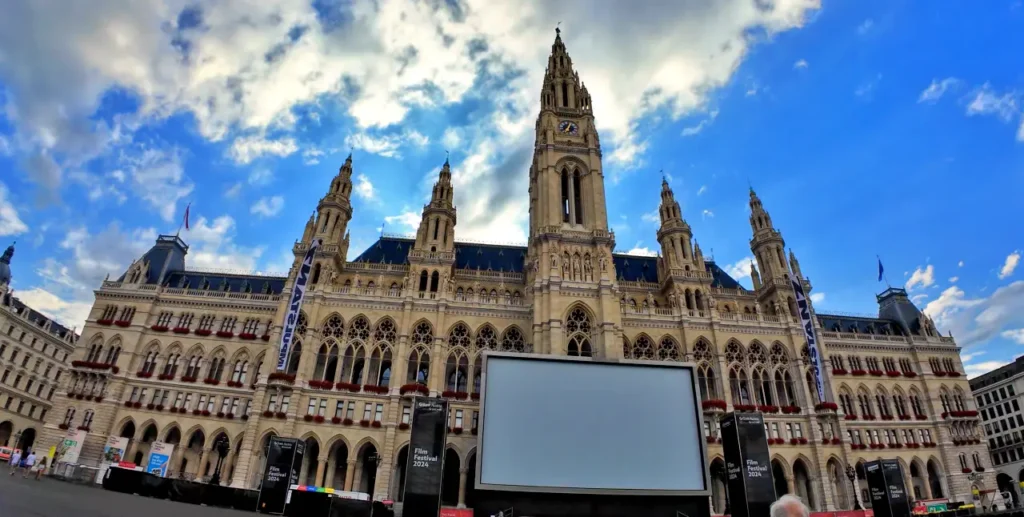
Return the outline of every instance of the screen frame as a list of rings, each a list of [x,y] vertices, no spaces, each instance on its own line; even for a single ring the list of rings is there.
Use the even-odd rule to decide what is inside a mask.
[[[697,369],[695,363],[674,361],[657,361],[622,359],[604,359],[570,356],[558,356],[545,354],[485,351],[482,358],[481,373],[481,383],[482,391],[480,401],[481,415],[477,443],[477,458],[475,472],[475,488],[486,490],[572,494],[659,496],[692,496],[711,497],[711,483],[707,453],[707,446],[703,431],[704,427],[703,413],[697,385]],[[487,374],[491,358],[559,362],[591,363],[616,366],[658,368],[684,368],[690,370],[692,385],[693,406],[696,419],[698,442],[703,477],[704,489],[686,490],[585,488],[573,487],[553,487],[522,485],[510,485],[486,483],[482,481],[482,467],[485,460],[486,414],[488,407],[486,403],[487,393]]]

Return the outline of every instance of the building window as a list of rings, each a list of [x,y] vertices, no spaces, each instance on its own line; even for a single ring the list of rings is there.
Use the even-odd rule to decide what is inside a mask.
[[[82,422],[82,426],[86,429],[90,429],[94,414],[94,411],[90,409],[86,411]]]
[[[230,414],[234,415],[238,414],[239,400],[240,399],[236,397],[232,399],[232,402]]]
[[[185,400],[182,407],[187,409],[191,406],[193,397],[193,394],[189,393],[185,395]]]
[[[164,311],[159,314],[156,325],[158,326],[167,327],[169,326],[173,315],[170,311]]]
[[[378,422],[382,421],[384,406],[383,404],[377,404],[375,408],[374,421]]]
[[[200,395],[197,407],[195,408],[201,411],[202,410],[206,407],[206,403],[207,397],[204,393],[204,395]]]
[[[206,411],[213,413],[215,408],[215,396],[211,395],[208,400],[206,408]]]
[[[268,406],[267,407],[267,411],[274,412],[276,411],[277,394],[271,394],[269,398]]]
[[[231,399],[227,397],[222,397],[222,403],[221,407],[220,412],[221,413],[227,414],[229,412],[231,401]]]
[[[287,413],[290,401],[290,395],[284,395],[282,398],[281,407],[280,411],[283,412]]]
[[[369,421],[371,417],[372,405],[371,403],[364,403],[364,409],[363,416],[362,420]]]
[[[324,417],[326,413],[327,403],[327,399],[321,399],[320,401],[319,410],[317,414],[318,416],[323,417]]]
[[[455,411],[455,428],[462,428],[463,426],[463,410],[460,409]]]
[[[73,408],[68,408],[63,421],[63,425],[70,427],[74,417],[76,410]]]
[[[355,402],[350,401],[348,404],[346,412],[346,418],[350,419],[350,420],[354,419]]]
[[[310,398],[308,404],[307,411],[307,415],[314,415],[315,410],[317,403],[317,399],[315,398]]]
[[[184,396],[184,394],[180,392],[179,391],[176,395],[173,407],[176,409],[180,409],[182,407],[182,403]]]
[[[336,409],[334,417],[339,419],[343,418],[344,414],[344,402],[342,401],[337,401],[336,404]]]
[[[249,416],[251,415],[251,411],[252,401],[251,399],[246,399],[245,402],[244,411],[244,415],[248,417]]]
[[[401,424],[409,424],[411,419],[411,407],[407,406],[403,406],[402,411]]]

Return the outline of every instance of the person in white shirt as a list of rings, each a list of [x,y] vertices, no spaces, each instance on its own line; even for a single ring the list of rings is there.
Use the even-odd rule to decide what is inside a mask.
[[[10,475],[13,476],[14,472],[19,466],[21,462],[21,454],[20,450],[15,450],[12,454],[10,461]]]
[[[36,456],[34,452],[30,451],[29,454],[24,463],[23,474],[23,478],[27,478],[28,473],[31,472],[36,462]]]

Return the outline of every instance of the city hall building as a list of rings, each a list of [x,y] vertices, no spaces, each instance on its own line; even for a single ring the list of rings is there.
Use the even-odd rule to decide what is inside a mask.
[[[301,483],[371,493],[375,499],[402,500],[412,396],[440,396],[451,400],[449,445],[444,466],[443,503],[472,506],[481,356],[491,350],[591,357],[693,362],[697,364],[712,474],[714,513],[725,510],[724,466],[717,421],[728,410],[761,410],[766,416],[777,491],[800,494],[815,510],[851,509],[855,495],[846,469],[877,458],[899,458],[914,498],[964,498],[996,486],[955,340],[941,336],[930,319],[915,308],[901,288],[879,294],[879,317],[816,316],[824,361],[825,401],[818,400],[790,278],[812,289],[759,196],[749,191],[753,290],[745,289],[702,253],[667,182],[661,185],[659,257],[617,254],[606,211],[602,154],[590,98],[559,35],[555,37],[541,89],[534,156],[529,171],[529,244],[524,247],[463,243],[457,237],[457,214],[449,163],[442,166],[414,238],[384,236],[348,262],[353,163],[350,155],[331,180],[304,229],[297,228],[293,251],[298,265],[314,240],[320,240],[284,370],[276,370],[283,320],[298,270],[294,265],[287,277],[231,275],[189,269],[187,243],[176,236],[162,236],[118,278],[103,283],[44,431],[49,446],[71,428],[89,431],[80,462],[95,464],[109,435],[131,438],[127,459],[144,464],[153,441],[175,444],[170,469],[173,476],[208,479],[220,459],[212,444],[225,438],[231,446],[223,462],[223,482],[238,487],[257,487],[269,436],[298,437],[308,442]],[[623,436],[623,447],[644,447],[643,436]],[[866,482],[860,479],[857,494],[863,506]],[[629,408],[608,408],[628,418]]]

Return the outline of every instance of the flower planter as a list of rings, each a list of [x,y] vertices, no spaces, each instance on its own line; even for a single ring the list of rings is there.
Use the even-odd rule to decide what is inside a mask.
[[[217,412],[216,415],[219,418],[223,418],[226,416],[225,413],[221,412]]]
[[[799,444],[799,440],[796,438],[791,438],[789,441],[790,445],[797,445]]]
[[[191,411],[194,416],[198,416],[202,414],[202,411],[198,409],[195,409]]]
[[[841,369],[833,369],[832,372],[833,375],[844,375],[848,374],[848,371],[840,368]]]
[[[942,377],[946,376],[946,372],[942,371],[936,371],[932,373],[936,376],[941,377]]]
[[[283,412],[277,412],[276,414],[275,412],[275,417],[282,420],[287,418],[287,413]]]
[[[168,331],[168,327],[163,325],[153,325],[149,328],[153,331],[160,332],[166,332]]]
[[[100,320],[96,320],[96,323],[100,325],[108,326],[112,324],[113,323],[113,319],[98,319]]]
[[[859,370],[855,369],[849,373],[853,376],[863,376],[867,375],[867,371],[863,370]]]
[[[798,406],[785,406],[781,408],[781,412],[784,414],[798,414],[801,412],[801,408]]]
[[[480,400],[480,394],[478,393],[472,393],[470,396],[471,400],[478,401]]]
[[[129,327],[131,323],[130,321],[118,321],[114,322],[115,325],[120,327],[125,328]]]
[[[190,377],[184,376],[179,380],[182,382],[194,383],[198,379],[195,377]]]
[[[331,422],[333,424],[339,424],[343,421],[342,420],[341,418],[336,416],[337,417],[332,417]]]
[[[265,418],[270,418],[274,416],[274,414],[272,411],[266,410],[262,412],[262,416]]]
[[[464,400],[468,399],[468,393],[464,392],[446,390],[442,393],[442,397],[451,399]]]
[[[907,372],[903,372],[903,375],[908,378],[916,378],[918,374],[916,372],[912,371],[905,371]]]
[[[927,420],[927,416],[925,415],[915,415],[915,419],[918,420]]]
[[[837,438],[832,438],[831,440],[831,444],[834,445],[839,445],[842,443],[841,439]]]
[[[268,375],[268,381],[273,381],[282,382],[290,384],[293,384],[295,380],[295,376],[287,374],[283,372],[273,372]]]
[[[90,431],[90,427],[86,426],[79,426],[77,429],[81,431],[85,431],[88,432]]]
[[[243,340],[254,340],[258,337],[255,334],[251,333],[241,333],[240,335],[239,333],[239,338]]]
[[[353,420],[348,418],[344,418],[346,419],[343,419],[342,424],[348,426],[353,424]]]
[[[363,391],[369,393],[382,394],[386,394],[390,391],[388,386],[380,386],[371,384],[367,384],[362,387]]]
[[[212,335],[212,331],[207,329],[199,329],[195,331],[196,336],[206,337]]]
[[[774,414],[779,412],[779,407],[772,405],[759,405],[756,409],[764,413]]]
[[[172,329],[172,332],[176,334],[189,334],[191,330],[187,327],[176,327]]]
[[[214,385],[215,386],[220,384],[220,380],[218,379],[214,379],[208,378],[203,380],[204,384],[210,385]]]
[[[478,434],[478,430],[477,428],[473,428],[472,430],[471,428],[471,434],[475,436]]]
[[[233,420],[235,417],[236,416],[232,413],[230,413],[226,415],[225,416],[226,419]]]
[[[157,404],[154,409],[157,411],[162,411],[164,410],[164,406],[160,404]]]
[[[382,423],[380,421],[376,421],[376,420],[371,423],[371,427],[374,428],[380,428],[382,427]]]
[[[95,398],[95,402],[99,403],[103,401],[104,397],[102,396],[98,396]]]
[[[838,405],[833,402],[822,402],[815,405],[815,410],[820,411],[838,411]]]
[[[411,426],[407,423],[400,423],[398,427],[399,430],[408,430],[410,427]]]
[[[849,414],[848,414],[844,416],[844,420],[850,421],[857,420],[857,415]]]
[[[357,384],[345,382],[339,382],[335,384],[335,388],[340,391],[346,391],[354,393],[357,393],[361,391],[361,386]]]
[[[900,377],[901,375],[902,374],[898,371],[886,371],[886,376],[891,377]]]
[[[209,417],[211,414],[212,413],[208,410],[204,410],[200,413],[205,417]]]
[[[229,387],[240,388],[242,387],[242,383],[239,381],[229,381],[225,384]]]
[[[324,423],[325,419],[323,416],[318,415],[313,418],[313,420],[314,422],[319,424]]]
[[[417,393],[423,395],[429,395],[429,389],[424,385],[416,383],[403,385],[399,390],[401,395],[405,395],[409,393]]]
[[[755,405],[747,404],[734,404],[734,411],[753,411],[757,410]]]
[[[137,377],[142,378],[151,378],[152,376],[152,372],[147,372],[141,371],[136,373]]]
[[[67,430],[71,427],[67,424],[63,423],[58,425],[59,429],[63,430]]]
[[[270,336],[268,335],[264,335],[260,337],[265,342],[270,340]]]
[[[311,422],[313,419],[313,415],[307,414],[308,415],[304,415],[303,420],[307,422]]]
[[[239,418],[243,421],[248,421],[249,419],[249,415],[243,415]]]
[[[727,404],[724,400],[712,399],[702,401],[702,409],[707,411],[708,410],[721,410],[723,411],[727,409]]]
[[[234,337],[234,333],[230,331],[217,331],[216,333],[217,337],[222,338],[230,338]]]
[[[872,376],[880,377],[884,375],[883,371],[881,370],[869,370],[868,373]]]
[[[963,468],[962,471],[962,473],[967,474],[971,473],[973,471],[969,468]]]
[[[368,420],[360,420],[359,425],[362,427],[369,427],[370,425],[370,421]]]

